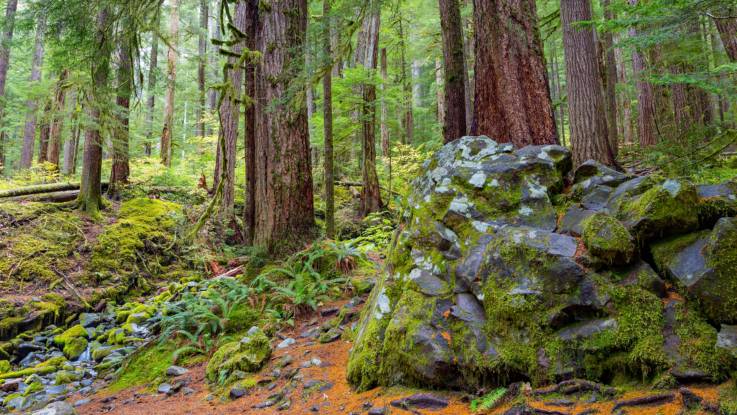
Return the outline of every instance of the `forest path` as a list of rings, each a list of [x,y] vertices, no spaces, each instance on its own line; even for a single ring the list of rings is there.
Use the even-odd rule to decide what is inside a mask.
[[[256,376],[260,385],[252,389],[248,395],[235,400],[223,401],[209,391],[205,378],[206,362],[189,368],[189,372],[177,379],[187,380],[187,386],[195,391],[187,395],[180,393],[170,397],[145,387],[134,387],[115,393],[103,391],[89,397],[89,403],[76,408],[80,415],[105,414],[135,415],[236,414],[314,414],[343,415],[352,413],[364,414],[371,408],[391,407],[393,413],[411,413],[391,406],[391,402],[423,391],[399,387],[374,389],[363,393],[356,393],[347,382],[345,374],[351,342],[340,339],[334,342],[322,344],[311,338],[304,338],[299,335],[329,320],[334,316],[321,317],[319,313],[296,322],[295,328],[280,333],[286,338],[293,338],[297,342],[284,349],[275,348],[270,361]],[[425,391],[431,395],[449,400],[446,408],[429,412],[433,414],[448,415],[470,414],[469,406],[460,393]],[[283,392],[291,401],[290,408],[278,410],[279,404],[259,409],[253,407],[266,402],[272,394]],[[287,355],[291,356],[292,363],[280,369],[282,376],[274,380],[272,374]],[[287,373],[298,368],[301,379],[288,379]],[[319,366],[302,367],[315,358],[321,360]],[[323,308],[341,307],[346,300],[330,304]],[[69,399],[73,403],[83,397],[77,395]],[[293,389],[287,386],[290,382],[296,385]]]

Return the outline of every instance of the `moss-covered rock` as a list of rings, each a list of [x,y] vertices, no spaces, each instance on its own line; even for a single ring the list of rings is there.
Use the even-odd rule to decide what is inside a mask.
[[[635,245],[633,237],[619,221],[609,215],[602,213],[597,213],[587,218],[583,223],[583,228],[582,237],[585,245],[590,254],[607,265],[623,265],[629,263],[633,258],[635,254]]]
[[[69,328],[62,333],[54,337],[53,342],[58,346],[64,346],[69,343],[73,340],[77,338],[84,337],[88,337],[88,332],[83,326],[78,324]]]
[[[64,355],[70,360],[75,360],[84,353],[88,345],[88,341],[83,337],[77,337],[68,341],[64,344],[63,351]]]
[[[208,363],[206,373],[208,381],[215,383],[224,383],[231,375],[234,371],[253,372],[259,370],[268,360],[271,355],[271,348],[269,340],[262,330],[256,327],[252,327],[248,332],[248,334],[239,341],[227,343],[221,346],[213,355]]]

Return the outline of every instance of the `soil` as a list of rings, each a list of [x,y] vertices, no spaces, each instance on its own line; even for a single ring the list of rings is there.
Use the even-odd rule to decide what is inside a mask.
[[[419,414],[460,415],[471,414],[468,395],[459,392],[426,391],[400,387],[378,388],[362,393],[355,392],[345,379],[345,369],[352,343],[341,339],[332,343],[321,344],[311,339],[300,338],[299,333],[325,321],[331,317],[317,318],[309,316],[298,322],[294,329],[279,333],[284,337],[293,337],[297,343],[282,350],[275,350],[270,362],[257,376],[266,385],[271,382],[269,375],[283,356],[290,354],[294,361],[283,372],[315,357],[322,361],[322,366],[299,369],[303,379],[289,395],[291,399],[291,408],[281,411],[275,406],[258,410],[252,407],[267,400],[270,395],[282,390],[289,383],[283,377],[274,382],[276,387],[259,386],[251,390],[249,394],[236,400],[229,400],[213,394],[208,388],[205,378],[206,363],[201,363],[189,368],[189,372],[177,379],[186,379],[194,392],[188,395],[179,394],[171,396],[155,393],[156,385],[146,385],[112,393],[103,390],[88,398],[90,402],[77,408],[80,415],[107,414],[136,415],[265,414],[320,414],[327,415],[364,414],[372,407],[386,407],[394,414],[412,413]],[[568,414],[579,414],[585,411],[595,410],[602,414],[612,413],[616,400],[637,398],[655,393],[646,389],[628,392],[614,400],[589,403],[574,401],[573,405],[556,405],[548,400],[528,398],[527,402],[531,407],[551,413]],[[448,407],[438,410],[427,409],[408,411],[391,406],[391,402],[421,392],[425,392],[448,400]],[[628,415],[674,415],[684,411],[680,396],[675,390],[676,398],[670,403],[625,408]],[[718,392],[715,386],[691,386],[691,390],[708,402],[714,403],[718,402]],[[325,381],[332,386],[322,391],[304,389],[303,384],[309,380]],[[512,406],[509,402],[487,413],[502,414]],[[77,395],[68,400],[73,403],[85,397]],[[340,306],[345,302],[337,302],[329,306]]]

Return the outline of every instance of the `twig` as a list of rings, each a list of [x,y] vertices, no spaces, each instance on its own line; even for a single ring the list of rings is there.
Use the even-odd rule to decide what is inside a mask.
[[[51,268],[56,274],[62,278],[68,291],[72,292],[86,307],[91,309],[92,307],[81,295],[73,284],[69,280],[66,275],[62,273],[57,269],[51,265]]]

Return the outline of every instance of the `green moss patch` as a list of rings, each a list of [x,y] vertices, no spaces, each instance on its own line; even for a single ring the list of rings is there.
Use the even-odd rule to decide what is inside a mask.
[[[176,347],[172,342],[164,342],[151,347],[147,347],[142,349],[127,362],[120,373],[107,389],[111,393],[117,392],[134,386],[149,385],[157,385],[159,381],[164,379],[167,368],[173,364],[173,354]]]
[[[620,222],[611,216],[601,213],[597,213],[584,220],[582,225],[583,229],[582,237],[587,250],[594,256],[608,265],[629,263],[635,255],[635,245],[632,236]]]

